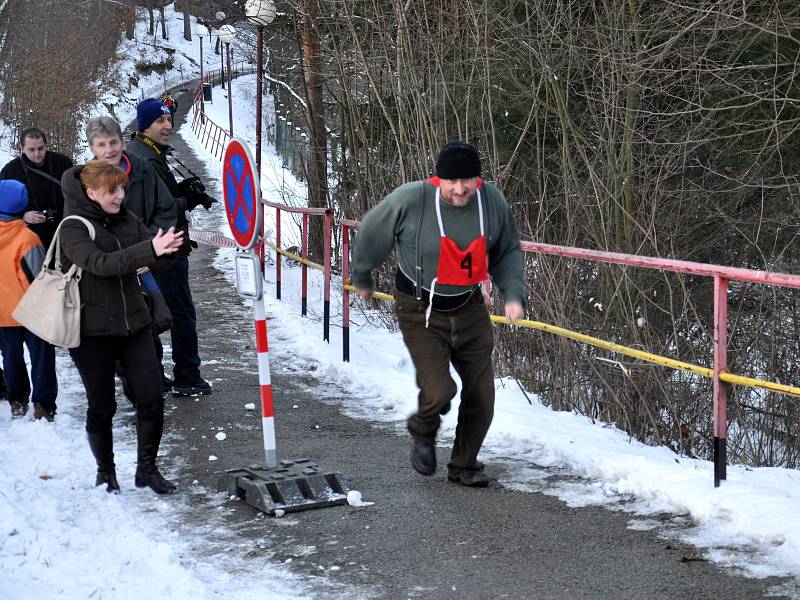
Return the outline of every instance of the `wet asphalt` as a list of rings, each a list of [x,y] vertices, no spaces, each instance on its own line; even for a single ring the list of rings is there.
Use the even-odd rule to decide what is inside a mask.
[[[448,482],[442,467],[433,477],[421,477],[409,465],[409,438],[394,428],[348,417],[341,409],[344,392],[326,384],[323,390],[309,371],[316,366],[302,357],[281,353],[279,337],[269,339],[277,438],[281,458],[311,457],[325,469],[336,471],[373,506],[338,506],[263,518],[252,507],[214,491],[222,471],[264,461],[260,413],[243,408],[248,401],[258,405],[258,382],[251,308],[245,307],[224,276],[213,264],[217,250],[201,246],[190,255],[190,276],[197,310],[203,373],[214,385],[213,396],[167,400],[170,440],[162,462],[179,481],[188,504],[183,523],[188,531],[207,522],[210,502],[226,506],[221,525],[239,540],[231,557],[255,572],[269,564],[281,563],[300,575],[311,576],[317,598],[402,598],[665,599],[744,599],[789,597],[779,591],[788,580],[746,578],[703,559],[702,551],[658,533],[628,529],[630,514],[605,508],[569,508],[563,501],[549,495],[511,490],[495,482],[509,466],[488,462],[486,472],[496,480],[486,489],[471,489]],[[173,141],[180,159],[206,179],[203,165],[177,135]],[[203,220],[208,227],[224,220],[223,208],[219,204]],[[183,114],[191,101],[185,92],[177,96]],[[439,464],[446,464],[448,449],[438,448]],[[655,516],[666,524],[675,522],[676,515]],[[228,439],[219,442],[213,435],[223,429]],[[308,327],[321,331],[319,322],[308,320]]]

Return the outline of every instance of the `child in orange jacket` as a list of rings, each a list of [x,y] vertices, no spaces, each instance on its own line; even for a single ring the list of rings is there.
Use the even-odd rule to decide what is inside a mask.
[[[12,312],[32,281],[41,269],[45,253],[39,237],[29,229],[21,217],[28,204],[27,188],[16,180],[0,180],[0,288],[4,291],[0,296],[0,348],[3,358],[3,368],[12,417],[23,417],[28,411],[28,390],[32,388],[32,399],[34,403],[34,418],[52,421],[56,411],[57,384],[55,369],[55,351],[53,346],[31,333],[12,318]],[[24,359],[23,343],[27,347],[31,358],[31,379],[30,383]]]

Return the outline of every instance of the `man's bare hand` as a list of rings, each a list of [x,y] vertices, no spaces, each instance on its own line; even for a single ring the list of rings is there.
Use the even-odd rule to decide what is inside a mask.
[[[22,220],[27,223],[32,224],[36,224],[43,223],[47,220],[45,216],[37,211],[28,211],[23,214]]]
[[[373,291],[374,290],[368,289],[357,289],[357,295],[363,299],[368,299],[372,297]]]
[[[521,303],[514,301],[510,302],[506,302],[504,307],[505,317],[509,319],[512,323],[517,320],[521,319],[524,315],[524,310]]]

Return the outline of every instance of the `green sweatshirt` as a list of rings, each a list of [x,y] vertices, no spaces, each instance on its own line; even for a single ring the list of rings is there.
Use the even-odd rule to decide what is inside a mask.
[[[374,284],[371,271],[387,259],[394,246],[396,250],[398,265],[403,274],[412,281],[416,281],[416,242],[422,186],[425,190],[423,222],[421,227],[422,287],[429,292],[438,265],[440,234],[437,222],[435,202],[435,186],[430,182],[417,181],[401,185],[365,214],[356,238],[351,266],[352,284],[359,289],[373,289]],[[484,232],[487,237],[488,265],[491,277],[500,290],[506,302],[517,301],[524,304],[524,283],[522,269],[522,256],[518,231],[509,206],[497,187],[484,181],[480,189],[484,215]],[[471,242],[480,235],[480,226],[477,194],[463,207],[454,206],[442,200],[441,209],[444,232],[462,249],[466,249]],[[465,293],[471,288],[436,283],[435,295],[456,295]]]

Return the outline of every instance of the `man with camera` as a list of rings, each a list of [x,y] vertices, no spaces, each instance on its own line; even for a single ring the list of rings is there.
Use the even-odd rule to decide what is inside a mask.
[[[172,131],[173,110],[157,99],[149,98],[140,102],[137,107],[137,130],[125,151],[149,162],[175,199],[178,219],[176,228],[184,231],[184,242],[178,253],[175,267],[165,272],[153,273],[172,314],[172,326],[171,331],[174,380],[172,390],[174,396],[188,396],[212,393],[212,387],[201,377],[196,325],[196,314],[189,284],[188,259],[191,248],[188,232],[188,212],[201,205],[208,211],[216,200],[205,193],[205,187],[197,177],[192,175],[178,182],[173,174],[167,161],[173,150],[168,144]]]
[[[66,156],[48,149],[46,135],[39,128],[29,128],[22,131],[20,138],[20,156],[7,163],[0,172],[0,180],[14,179],[22,183],[27,187],[28,204],[22,218],[31,230],[38,235],[44,247],[48,248],[57,227],[63,217],[64,202],[60,182],[63,173],[74,165],[72,160]]]

